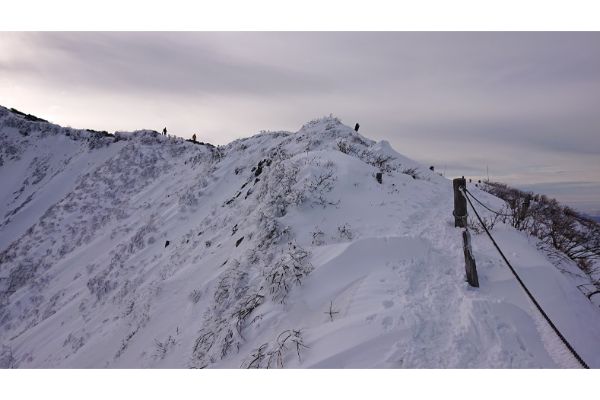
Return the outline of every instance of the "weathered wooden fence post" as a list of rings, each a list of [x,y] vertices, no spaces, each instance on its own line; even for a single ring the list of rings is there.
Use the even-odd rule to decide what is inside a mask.
[[[465,266],[467,281],[471,287],[479,287],[478,276],[477,274],[476,263],[472,253],[471,240],[469,230],[464,228],[463,233],[463,246],[465,261]]]
[[[528,210],[530,206],[531,199],[531,195],[529,194],[527,194],[523,202],[522,209],[521,207],[521,212],[519,216],[520,220],[523,221],[527,215]]]
[[[459,188],[466,188],[466,181],[464,177],[460,178],[456,178],[453,180],[454,196],[454,209],[453,214],[455,218],[455,227],[460,227],[465,228],[467,225],[467,209],[466,200],[463,193],[461,192]]]
[[[453,180],[454,197],[454,209],[453,214],[455,218],[455,227],[459,227],[464,228],[462,235],[463,237],[463,246],[465,261],[465,268],[467,281],[471,287],[479,287],[478,277],[476,267],[476,263],[472,253],[471,240],[467,225],[467,205],[466,194],[461,189],[466,188],[466,181],[464,176],[461,178],[457,178]]]

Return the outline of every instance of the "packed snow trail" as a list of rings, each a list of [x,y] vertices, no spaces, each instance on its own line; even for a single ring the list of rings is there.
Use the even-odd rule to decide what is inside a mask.
[[[474,234],[473,245],[481,287],[473,290],[465,282],[461,233],[453,226],[451,182],[394,151],[387,142],[371,142],[331,116],[307,123],[297,132],[267,132],[217,148],[165,137],[153,131],[105,135],[28,121],[0,107],[0,342],[0,367],[39,368],[67,367],[216,368],[262,367],[307,368],[536,368],[579,367],[540,318],[486,237]],[[592,368],[600,368],[600,314],[576,288],[573,278],[558,271],[535,246],[535,241],[508,226],[498,225],[493,233],[520,274],[564,334]],[[488,204],[500,206],[502,201],[473,187],[468,187]],[[378,183],[374,174],[383,171],[383,181]]]

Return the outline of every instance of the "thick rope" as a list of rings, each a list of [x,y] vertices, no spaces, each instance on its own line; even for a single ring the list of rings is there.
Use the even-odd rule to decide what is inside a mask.
[[[469,197],[465,192],[460,190],[468,201],[479,221],[490,239],[515,277],[530,299],[547,322],[561,340],[572,354],[582,366],[582,367],[589,370],[589,367],[558,329],[545,312],[521,279],[515,270],[507,259],[492,236],[473,205]]]
[[[500,216],[508,217],[512,217],[515,215],[508,214],[504,214],[493,210],[487,206],[478,199],[470,192],[465,188],[463,189],[475,200],[486,209],[491,212]]]

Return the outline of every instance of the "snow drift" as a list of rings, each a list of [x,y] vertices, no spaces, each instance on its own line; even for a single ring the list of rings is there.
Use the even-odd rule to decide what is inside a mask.
[[[579,366],[539,316],[485,236],[478,235],[473,238],[481,288],[472,290],[465,282],[461,232],[453,227],[451,182],[394,151],[387,142],[374,143],[331,116],[309,122],[297,132],[266,132],[219,147],[166,137],[152,131],[114,134],[65,128],[0,109],[0,368],[184,368],[256,368],[442,368],[575,367]],[[493,229],[504,250],[556,324],[590,366],[600,368],[600,313],[576,287],[576,279],[557,270],[536,248],[534,240],[505,225]],[[472,187],[468,188],[490,204],[501,205],[501,200]],[[382,184],[375,179],[378,172],[383,172]]]

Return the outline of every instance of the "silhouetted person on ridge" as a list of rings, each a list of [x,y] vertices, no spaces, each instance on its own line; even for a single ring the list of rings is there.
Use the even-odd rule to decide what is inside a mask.
[[[192,139],[192,140],[195,144],[196,140],[196,134],[193,134]]]
[[[358,132],[360,126],[358,122],[357,124],[356,122],[354,130],[357,132]]]
[[[165,135],[166,137],[167,133],[167,129],[166,126],[163,130],[163,135]]]

